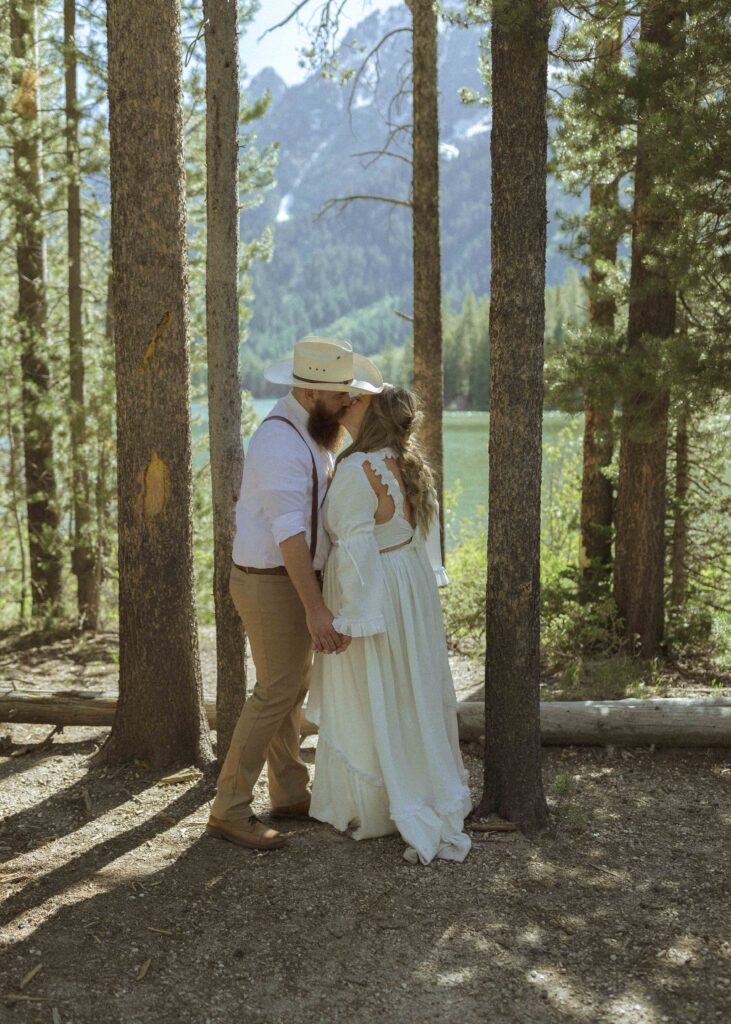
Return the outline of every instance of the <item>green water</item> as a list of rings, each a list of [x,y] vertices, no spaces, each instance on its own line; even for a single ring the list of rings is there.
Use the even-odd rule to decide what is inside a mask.
[[[456,491],[456,501],[446,523],[448,546],[452,546],[459,523],[465,518],[479,517],[485,520],[488,491],[488,456],[489,412],[446,412],[444,418],[444,443],[445,489],[447,496]],[[583,417],[554,412],[544,414],[543,435],[542,491],[545,498],[558,483],[568,458],[579,449]]]
[[[489,412],[450,412],[444,414],[444,441],[445,487],[447,494],[455,494],[455,501],[447,521],[447,543],[452,546],[460,521],[479,514],[483,515],[487,504]],[[582,417],[551,411],[544,415],[544,452],[542,482],[544,500],[557,483],[567,458],[575,453],[580,443]],[[206,406],[203,402],[194,406],[195,415],[194,436],[202,441],[206,430]],[[259,421],[268,414],[275,403],[275,399],[254,399],[254,406]],[[207,458],[207,454],[197,446],[196,463],[199,464]],[[571,438],[566,437],[567,428]]]

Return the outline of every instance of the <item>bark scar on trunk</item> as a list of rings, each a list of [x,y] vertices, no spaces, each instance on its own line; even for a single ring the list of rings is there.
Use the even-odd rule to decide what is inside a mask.
[[[139,499],[140,510],[148,523],[152,522],[156,517],[164,511],[168,501],[170,490],[169,476],[170,474],[169,467],[165,461],[159,458],[157,452],[153,450],[148,466],[140,475],[141,489]]]
[[[35,117],[37,112],[36,91],[36,86],[38,77],[38,73],[36,69],[27,69],[22,72],[21,76],[19,89],[12,103],[11,108],[12,112],[26,118]]]
[[[143,360],[143,369],[147,371],[150,367],[150,364],[155,354],[157,345],[163,338],[167,330],[171,317],[170,311],[166,311],[157,326],[146,348]]]

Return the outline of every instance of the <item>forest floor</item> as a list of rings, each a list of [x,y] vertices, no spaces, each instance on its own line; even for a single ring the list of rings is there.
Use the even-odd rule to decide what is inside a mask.
[[[473,849],[464,864],[408,865],[399,836],[357,843],[316,822],[292,824],[285,849],[268,853],[246,852],[203,834],[215,779],[213,772],[170,786],[141,765],[114,770],[89,766],[107,730],[69,727],[44,748],[31,748],[48,734],[48,726],[0,725],[0,1020],[27,1024],[211,1024],[370,1023],[549,1024],[566,1021],[605,1024],[711,1024],[728,1020],[731,1003],[731,942],[728,879],[731,767],[728,752],[597,748],[544,748],[544,780],[551,810],[551,827],[533,843],[515,834],[473,834]],[[117,678],[114,634],[81,643],[74,638],[0,642],[0,681],[24,689],[113,689]],[[455,658],[454,675],[461,699],[475,695],[480,683],[478,666]],[[474,797],[481,792],[481,751],[473,744],[462,748]],[[203,631],[201,649],[206,691],[212,691],[215,662],[210,633]],[[668,692],[704,692],[703,680],[677,681]],[[268,801],[264,782],[257,791],[256,809],[265,817]],[[316,737],[305,740],[305,758],[312,765]],[[717,680],[706,681],[707,692],[720,693]]]

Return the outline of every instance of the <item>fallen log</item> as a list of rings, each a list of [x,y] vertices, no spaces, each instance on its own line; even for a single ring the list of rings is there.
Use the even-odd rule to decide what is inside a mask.
[[[731,697],[710,698],[664,698],[593,701],[569,701],[541,702],[540,709],[541,740],[543,745],[557,745],[689,747],[731,747]],[[480,702],[462,702],[458,706],[460,740],[475,740],[484,734],[484,705]]]
[[[561,701],[541,703],[541,737],[543,745],[559,745],[691,747],[731,747],[731,697],[711,698],[664,698],[603,701]],[[108,691],[32,691],[0,690],[0,722],[73,726],[112,726],[118,694]],[[484,733],[484,705],[480,702],[460,702],[457,706],[460,739],[466,741],[478,740]],[[216,729],[215,702],[206,700],[205,706],[210,728]],[[318,728],[304,719],[301,732],[303,736],[315,734]]]

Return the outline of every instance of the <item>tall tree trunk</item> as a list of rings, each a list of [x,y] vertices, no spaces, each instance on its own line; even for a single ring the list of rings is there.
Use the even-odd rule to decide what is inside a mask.
[[[101,599],[107,559],[111,550],[110,535],[119,534],[115,524],[109,522],[112,503],[112,491],[110,482],[111,468],[115,455],[112,445],[112,438],[114,426],[114,396],[102,396],[97,415],[98,419],[98,441],[95,488],[95,517],[96,549],[95,556],[96,590],[99,597],[99,607],[97,628],[103,628]],[[113,282],[111,271],[107,280],[105,320],[105,338],[107,345],[104,361],[105,369],[110,353],[112,358],[115,350],[114,335]]]
[[[21,347],[22,393],[24,439],[24,454],[32,609],[34,616],[47,616],[59,613],[62,593],[61,560],[52,424],[50,410],[50,373],[47,358],[47,314],[45,248],[42,214],[42,177],[40,121],[38,111],[38,72],[36,52],[36,3],[10,3],[11,44],[14,59],[12,112],[17,115],[12,122],[13,155],[16,184],[14,191],[17,265],[19,298],[18,319]]]
[[[191,427],[190,418],[185,187],[182,122],[180,8],[178,0],[108,0],[107,13],[108,36],[112,262],[116,351],[119,545],[120,698],[113,728],[100,757],[105,763],[140,758],[155,768],[212,761],[209,733],[203,709],[193,584]]]
[[[595,389],[586,388],[584,400],[583,470],[580,518],[580,565],[585,582],[591,582],[596,576],[607,577],[611,564],[613,501],[612,484],[604,472],[611,462],[613,451],[613,429],[614,395],[599,394]],[[608,183],[592,181],[590,186],[589,250],[589,323],[595,330],[611,332],[614,328],[615,302],[613,298],[602,293],[605,275],[602,264],[616,262],[618,238],[614,213],[618,204],[618,184],[616,180]],[[607,0],[612,6],[605,11],[602,3],[597,12],[606,16],[605,31],[597,42],[595,72],[598,76],[613,64],[618,64],[621,56],[623,12],[617,13],[616,0]]]
[[[613,451],[613,428],[611,404],[587,390],[584,401],[583,467],[580,518],[580,565],[585,582],[591,582],[598,575],[605,578],[611,564],[611,533],[613,502],[612,485],[604,472],[611,462]]]
[[[585,582],[593,580],[597,573],[605,575],[611,564],[611,532],[613,508],[612,484],[604,472],[611,462],[613,451],[613,397],[587,387],[584,398],[584,416],[583,463],[580,521],[580,565]],[[589,323],[594,329],[611,331],[614,327],[615,303],[612,297],[601,297],[600,291],[605,275],[597,266],[598,261],[616,261],[617,236],[607,237],[605,229],[597,228],[595,218],[601,218],[603,213],[617,203],[617,184],[601,185],[593,182],[590,188],[590,209],[593,216],[589,232]]]
[[[670,604],[677,608],[681,608],[686,604],[688,595],[688,554],[689,522],[687,504],[690,488],[689,433],[689,419],[687,407],[683,406],[679,413],[675,433],[675,481],[672,540]]]
[[[206,71],[207,276],[206,283],[207,348],[210,456],[212,485],[214,552],[214,593],[217,663],[217,759],[222,764],[246,695],[245,639],[239,617],[228,592],[235,522],[235,501],[240,487],[244,460],[241,433],[241,393],[238,368],[239,331],[238,320],[238,164],[239,100],[237,0],[204,0]]]
[[[517,823],[526,834],[535,834],[545,826],[547,814],[541,774],[539,711],[540,495],[541,480],[545,291],[548,7],[546,0],[499,0],[493,5],[492,50],[493,123],[491,145],[492,167],[492,267],[490,321],[490,408],[489,481],[485,769],[484,792],[477,814],[496,813]]]
[[[420,431],[420,439],[435,477],[441,511],[443,507],[443,383],[441,301],[439,146],[437,21],[433,0],[407,0],[412,16],[413,86],[412,231],[413,236],[414,356],[414,386],[427,412]]]
[[[664,221],[673,214],[658,198],[657,185],[662,183],[663,166],[652,133],[658,130],[652,122],[663,116],[664,84],[670,73],[672,51],[677,43],[678,7],[666,0],[650,0],[642,7],[638,77],[643,84],[638,121],[627,347],[633,371],[623,395],[614,576],[614,595],[628,640],[645,658],[658,654],[664,633],[664,577],[666,486],[669,392],[659,381],[653,367],[660,363],[655,347],[674,334],[676,294],[663,263],[662,245],[666,230]],[[650,58],[641,47],[653,47]]]
[[[67,173],[69,177],[67,189],[69,344],[70,424],[72,481],[73,527],[72,569],[77,579],[77,604],[79,623],[84,628],[96,630],[98,621],[98,593],[93,543],[90,535],[91,521],[91,499],[86,447],[86,418],[84,384],[83,298],[81,276],[82,259],[80,174],[78,128],[76,38],[76,0],[64,0],[64,40]]]
[[[16,406],[13,383],[6,378],[3,382],[4,388],[4,406],[5,434],[7,438],[8,462],[8,488],[19,555],[20,590],[18,596],[18,622],[24,625],[27,615],[27,600],[28,578],[25,534],[21,514],[23,495],[22,473],[19,454],[22,444],[22,431],[13,411]]]

